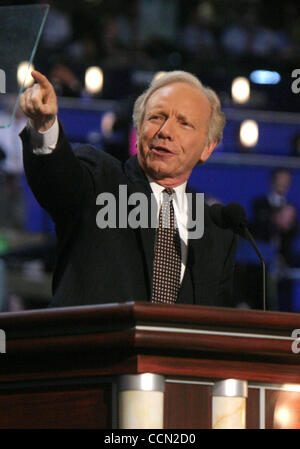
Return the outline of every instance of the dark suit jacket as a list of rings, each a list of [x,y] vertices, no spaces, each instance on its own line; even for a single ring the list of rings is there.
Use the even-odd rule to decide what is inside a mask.
[[[104,152],[98,151],[87,145],[79,147],[74,154],[61,128],[56,149],[51,154],[39,156],[33,153],[26,128],[22,133],[24,166],[29,185],[41,206],[49,212],[55,222],[57,238],[57,262],[53,280],[53,297],[52,306],[69,306],[131,301],[149,301],[151,297],[152,269],[154,254],[155,228],[137,229],[98,229],[96,222],[96,215],[100,208],[96,204],[96,197],[103,192],[110,192],[118,199],[119,185],[127,185],[128,195],[135,192],[142,192],[150,198],[151,187],[135,156],[123,164]],[[187,266],[177,303],[219,306],[231,306],[231,295],[237,239],[231,231],[217,228],[210,219],[207,206],[205,206],[205,228],[204,235],[201,239],[189,241]]]

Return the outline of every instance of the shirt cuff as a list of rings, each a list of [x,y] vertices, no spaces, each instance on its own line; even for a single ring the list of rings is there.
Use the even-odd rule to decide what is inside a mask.
[[[51,154],[56,147],[58,139],[59,133],[59,128],[57,116],[56,116],[54,124],[48,130],[44,132],[40,132],[35,129],[32,124],[29,118],[27,126],[30,136],[31,145],[33,149],[33,153],[38,155]]]

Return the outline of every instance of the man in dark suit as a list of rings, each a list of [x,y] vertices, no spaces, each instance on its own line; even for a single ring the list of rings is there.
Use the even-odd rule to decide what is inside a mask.
[[[271,173],[270,184],[270,190],[267,194],[254,199],[252,206],[253,212],[253,219],[250,225],[251,230],[255,238],[271,243],[276,249],[282,259],[282,263],[288,266],[293,266],[297,265],[296,260],[297,258],[293,251],[293,243],[298,231],[298,227],[297,212],[295,206],[288,201],[287,196],[291,184],[292,176],[290,171],[285,168],[277,168]]]
[[[138,136],[137,147],[139,153],[124,164],[103,152],[98,152],[91,147],[82,146],[74,154],[57,119],[57,101],[53,87],[43,75],[35,71],[33,75],[37,83],[22,95],[21,107],[31,119],[26,129],[22,132],[24,165],[29,184],[41,206],[49,212],[55,222],[57,237],[57,262],[53,280],[53,306],[64,306],[127,301],[151,301],[154,287],[153,274],[157,252],[156,228],[149,226],[135,228],[123,224],[120,216],[108,227],[99,226],[99,195],[104,193],[116,201],[113,210],[118,211],[128,206],[128,217],[133,208],[128,202],[130,196],[139,193],[148,199],[149,216],[152,212],[150,198],[154,195],[159,211],[165,190],[170,192],[180,239],[180,267],[177,303],[219,306],[230,306],[237,238],[231,231],[217,228],[210,219],[208,206],[204,206],[204,233],[202,238],[191,238],[187,224],[187,217],[190,212],[186,204],[187,181],[194,166],[205,162],[211,154],[221,137],[225,121],[218,99],[213,91],[203,87],[199,80],[186,72],[172,72],[153,82],[147,91],[136,100],[133,117]],[[120,194],[120,185],[125,189],[126,198]],[[163,296],[157,302],[166,302]],[[193,205],[197,201],[193,195]]]

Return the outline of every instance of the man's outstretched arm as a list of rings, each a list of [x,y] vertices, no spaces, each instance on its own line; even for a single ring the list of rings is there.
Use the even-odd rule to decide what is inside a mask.
[[[24,167],[29,185],[40,205],[47,210],[56,222],[68,220],[79,208],[88,183],[88,175],[74,155],[61,127],[58,131],[57,115],[58,111],[57,98],[53,87],[46,77],[39,72],[33,70],[32,75],[37,82],[23,93],[20,101],[20,105],[24,112],[30,119],[30,123],[22,133]],[[56,137],[50,139],[50,145],[48,141],[51,130],[56,127]]]

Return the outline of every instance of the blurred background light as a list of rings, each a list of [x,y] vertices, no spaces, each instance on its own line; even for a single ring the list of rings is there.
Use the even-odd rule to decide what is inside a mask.
[[[277,429],[278,428],[289,428],[292,418],[291,413],[287,406],[280,406],[276,408],[275,411],[274,417]]]
[[[279,73],[275,71],[263,70],[256,70],[250,73],[250,79],[253,83],[260,84],[277,84],[281,81],[281,77]]]
[[[287,391],[296,392],[300,392],[300,385],[298,384],[285,384],[282,386],[283,390]]]
[[[256,145],[258,140],[259,134],[259,130],[257,122],[253,120],[246,120],[241,123],[240,130],[240,141],[243,146],[248,147],[252,147]]]
[[[232,98],[236,103],[245,103],[249,100],[250,96],[250,84],[248,79],[244,77],[236,77],[232,82],[231,90]]]
[[[88,92],[92,94],[95,94],[99,93],[102,89],[103,85],[103,73],[100,67],[94,66],[87,68],[85,75],[85,87]]]
[[[24,87],[26,88],[33,84],[34,80],[32,76],[31,77],[31,73],[34,69],[34,66],[27,61],[23,61],[18,65],[17,74],[17,78],[18,84],[21,86],[24,82]]]

